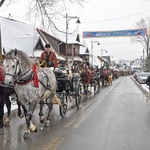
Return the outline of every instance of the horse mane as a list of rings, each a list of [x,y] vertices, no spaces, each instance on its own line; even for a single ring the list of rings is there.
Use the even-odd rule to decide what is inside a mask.
[[[5,57],[7,59],[15,59],[15,58],[19,61],[21,69],[22,70],[26,70],[33,67],[33,62],[34,64],[33,60],[23,51],[19,50],[14,49],[16,50],[12,50],[7,53]]]

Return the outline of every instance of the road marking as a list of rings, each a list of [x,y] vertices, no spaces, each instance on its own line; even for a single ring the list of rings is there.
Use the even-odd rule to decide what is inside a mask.
[[[105,94],[103,95],[101,95],[101,101],[98,96],[93,103],[87,107],[88,108],[84,111],[84,115],[83,113],[79,115],[81,116],[78,117],[78,120],[76,119],[77,120],[74,126],[72,127],[74,128],[78,128],[83,121],[93,112],[93,109],[94,111],[96,107],[104,100],[105,96]],[[114,85],[115,84],[111,85],[110,89],[108,90],[109,94],[113,89],[116,84]]]
[[[63,137],[57,137],[55,138],[42,149],[43,150],[55,150],[60,144],[64,139]]]
[[[84,111],[84,114],[81,114],[78,119],[77,123],[72,127],[74,128],[78,128],[81,123],[89,116],[98,105],[90,105],[91,109],[90,107],[90,111],[89,109],[86,109],[86,114]],[[101,103],[104,97],[104,95],[101,100],[97,100],[99,99],[95,100],[95,102],[93,104],[97,101],[99,102],[95,104],[97,104]],[[89,108],[89,107],[88,106],[88,108]]]
[[[63,127],[68,128],[74,123],[77,118],[74,118],[74,119],[67,123],[67,124]]]

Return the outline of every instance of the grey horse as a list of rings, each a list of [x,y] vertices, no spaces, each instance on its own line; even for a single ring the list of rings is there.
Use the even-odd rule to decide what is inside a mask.
[[[14,49],[16,50],[12,50],[7,53],[6,54],[4,50],[5,58],[5,59],[3,63],[3,69],[5,77],[4,81],[6,85],[13,86],[18,97],[18,99],[21,105],[25,107],[27,109],[24,109],[25,116],[27,128],[24,133],[24,138],[29,138],[31,132],[37,132],[37,128],[32,122],[32,117],[37,104],[40,104],[40,110],[39,114],[41,123],[45,123],[45,127],[50,125],[50,113],[52,109],[54,103],[61,105],[60,99],[59,98],[56,93],[57,86],[56,82],[56,78],[54,72],[49,68],[43,68],[37,67],[35,63],[25,52],[18,50]],[[44,117],[42,109],[45,100],[46,100],[48,107],[48,114],[46,118]]]

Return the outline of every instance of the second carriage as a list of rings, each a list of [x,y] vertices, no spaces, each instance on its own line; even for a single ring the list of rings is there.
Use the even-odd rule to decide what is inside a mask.
[[[57,89],[56,93],[60,99],[61,103],[60,107],[59,105],[60,114],[63,118],[66,113],[68,105],[68,101],[70,100],[71,101],[70,99],[74,98],[76,102],[76,106],[78,109],[81,101],[81,87],[80,82],[81,78],[79,73],[74,73],[70,75],[69,74],[69,70],[66,70],[65,74],[61,69],[54,69],[55,77],[56,75],[57,85]],[[47,67],[47,65],[46,61],[44,61],[40,64],[36,64],[40,67]],[[45,103],[47,103],[46,101]]]
[[[57,90],[56,92],[61,100],[62,105],[60,107],[60,115],[63,117],[65,114],[67,110],[68,102],[69,101],[71,102],[74,97],[76,105],[76,106],[78,109],[81,101],[81,90],[80,79],[81,79],[79,74],[77,73],[73,73],[71,77],[72,78],[68,78],[68,75],[63,73],[61,70],[57,70],[59,71],[54,71],[55,75],[56,75],[57,85]]]

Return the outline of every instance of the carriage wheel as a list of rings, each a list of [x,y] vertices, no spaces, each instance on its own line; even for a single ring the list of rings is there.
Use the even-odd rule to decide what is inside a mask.
[[[79,108],[81,101],[81,95],[78,95],[76,98],[76,104],[77,108]]]
[[[67,109],[67,104],[63,104],[59,106],[60,114],[62,118],[65,116]]]
[[[80,89],[80,85],[79,85],[76,92],[76,106],[78,109],[81,101]]]
[[[97,81],[95,79],[94,82],[94,94],[96,94]]]
[[[104,79],[102,79],[102,80],[102,84],[104,87],[105,83]]]
[[[98,86],[98,90],[100,90],[100,82],[99,78],[97,82]]]
[[[61,105],[59,107],[60,114],[62,118],[65,116],[67,109],[68,100],[67,99],[67,93],[65,91],[62,93],[61,100]]]

